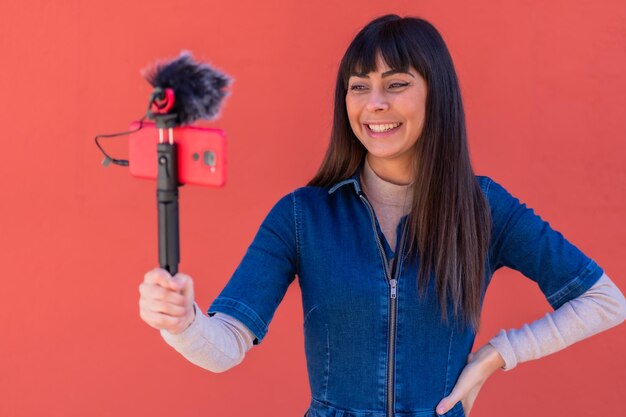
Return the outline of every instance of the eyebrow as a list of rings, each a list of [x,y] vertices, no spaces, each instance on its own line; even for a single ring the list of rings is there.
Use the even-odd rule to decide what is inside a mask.
[[[399,73],[410,75],[411,77],[415,78],[414,75],[407,71],[398,69],[393,69],[382,73],[382,78]],[[350,74],[352,75],[350,76],[355,76],[361,78],[369,78],[369,76],[365,73],[360,73],[354,72]]]

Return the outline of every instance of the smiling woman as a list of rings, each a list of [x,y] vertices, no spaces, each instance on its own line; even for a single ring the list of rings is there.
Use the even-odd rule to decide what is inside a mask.
[[[355,135],[367,150],[368,163],[380,177],[395,184],[405,184],[411,182],[415,174],[412,163],[415,152],[415,145],[421,133],[424,120],[427,91],[426,80],[412,67],[402,70],[390,68],[379,53],[376,58],[376,70],[367,74],[355,73],[350,77],[346,102],[347,111],[351,127]]]
[[[491,225],[488,205],[471,166],[460,90],[452,59],[441,35],[430,23],[422,19],[387,15],[374,20],[361,30],[349,46],[340,64],[335,91],[334,121],[329,148],[318,172],[308,185],[327,186],[351,176],[365,159],[380,178],[396,185],[411,184],[410,203],[407,230],[407,258],[416,259],[419,253],[420,266],[417,278],[421,292],[425,291],[430,274],[437,270],[434,278],[444,321],[448,305],[446,299],[450,295],[455,315],[478,330],[480,320],[481,298],[484,292],[485,262]],[[388,131],[386,125],[397,125]]]
[[[283,196],[270,210],[228,284],[209,307],[209,318],[198,311],[190,276],[167,277],[164,270],[149,272],[141,289],[142,318],[160,330],[165,340],[192,362],[218,373],[241,363],[248,349],[263,342],[275,311],[297,275],[301,287],[306,360],[312,398],[306,414],[311,417],[461,417],[469,415],[482,384],[498,369],[512,370],[517,363],[541,357],[622,322],[626,315],[626,299],[600,266],[492,178],[475,175],[470,162],[460,90],[451,57],[439,32],[426,20],[389,15],[373,20],[356,35],[341,61],[336,83],[333,127],[328,149],[317,175],[306,185]],[[555,311],[519,330],[503,331],[472,354],[485,293],[495,271],[504,266],[515,269],[534,281]]]

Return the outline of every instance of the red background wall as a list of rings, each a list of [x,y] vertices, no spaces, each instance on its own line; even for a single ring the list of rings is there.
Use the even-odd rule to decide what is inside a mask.
[[[310,179],[320,162],[329,136],[334,77],[341,54],[360,27],[372,18],[388,12],[419,15],[434,23],[446,39],[456,64],[465,101],[473,163],[477,173],[492,176],[539,213],[585,253],[596,260],[622,289],[626,289],[626,141],[626,57],[626,4],[622,1],[454,1],[338,2],[262,1],[28,1],[3,3],[0,30],[3,153],[0,168],[2,197],[0,255],[3,267],[0,356],[0,416],[301,416],[310,400],[305,364],[299,287],[292,285],[278,310],[263,344],[252,349],[242,364],[223,374],[214,374],[187,363],[138,317],[138,288],[145,272],[157,264],[154,183],[130,177],[125,168],[100,166],[101,156],[93,142],[94,134],[120,131],[143,113],[150,90],[138,72],[159,59],[172,58],[185,48],[236,78],[217,125],[228,131],[230,155],[229,183],[222,189],[184,187],[181,192],[182,270],[194,277],[198,302],[205,310],[230,277],[268,210],[280,196]],[[510,372],[498,372],[487,382],[477,400],[471,416],[623,415],[626,327],[620,326],[541,360],[522,364]],[[500,270],[488,292],[479,347],[501,328],[511,328],[544,315],[550,308],[535,285],[515,271]],[[124,156],[126,139],[105,142],[114,155]]]

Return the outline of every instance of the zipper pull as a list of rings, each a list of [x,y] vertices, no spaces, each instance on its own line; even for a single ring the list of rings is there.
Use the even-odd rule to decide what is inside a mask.
[[[392,279],[390,280],[391,288],[391,298],[394,299],[396,298],[397,294],[397,281],[396,279]]]

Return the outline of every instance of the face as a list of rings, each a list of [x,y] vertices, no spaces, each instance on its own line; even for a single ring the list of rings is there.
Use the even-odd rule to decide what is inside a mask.
[[[352,130],[367,150],[370,165],[386,166],[388,170],[392,164],[403,169],[410,167],[414,152],[414,148],[423,126],[427,93],[427,83],[414,68],[409,68],[406,72],[392,70],[379,55],[377,59],[377,71],[366,74],[356,74],[349,77],[346,99],[347,112]]]

